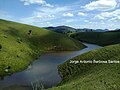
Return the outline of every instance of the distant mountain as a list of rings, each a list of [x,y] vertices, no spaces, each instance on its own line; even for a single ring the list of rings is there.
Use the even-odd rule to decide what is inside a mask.
[[[56,32],[65,34],[75,32],[106,32],[110,30],[106,29],[88,29],[90,28],[77,29],[67,26],[60,26],[56,27],[46,27],[45,29],[51,30]]]
[[[82,29],[77,29],[76,32],[95,32],[95,30],[94,29],[84,28]]]
[[[82,29],[77,29],[76,33],[77,32],[105,32],[109,30],[107,29],[93,29],[86,28]]]
[[[117,30],[107,31],[110,32],[120,32],[120,29],[115,29]]]
[[[71,27],[65,26],[60,26],[56,27],[46,27],[46,29],[51,30],[57,32],[67,34],[65,33],[76,32],[76,29]]]
[[[96,29],[95,32],[106,32],[110,30],[107,29]]]

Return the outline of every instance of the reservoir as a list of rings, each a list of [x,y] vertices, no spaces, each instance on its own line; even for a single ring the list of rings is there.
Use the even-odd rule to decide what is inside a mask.
[[[13,74],[11,76],[7,76],[2,80],[0,80],[0,90],[13,90],[9,88],[15,88],[15,90],[30,90],[31,86],[31,82],[41,81],[45,87],[45,88],[49,88],[56,85],[61,81],[61,77],[60,77],[58,72],[58,68],[57,68],[59,64],[61,64],[70,59],[74,57],[89,51],[99,48],[100,48],[102,47],[94,44],[82,43],[84,44],[88,47],[79,51],[71,51],[57,52],[53,52],[47,53],[42,55],[36,60],[25,70],[24,71]]]

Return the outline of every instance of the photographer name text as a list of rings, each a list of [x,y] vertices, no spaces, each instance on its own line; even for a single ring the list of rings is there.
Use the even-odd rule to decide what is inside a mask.
[[[107,61],[103,60],[81,60],[77,61],[71,60],[70,63],[75,64],[81,63],[85,63],[88,64],[86,63],[97,64],[99,63],[104,64],[119,64],[120,62],[120,61],[114,60],[105,60]]]

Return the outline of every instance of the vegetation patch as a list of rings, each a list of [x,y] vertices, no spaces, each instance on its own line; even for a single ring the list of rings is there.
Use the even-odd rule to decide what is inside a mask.
[[[80,33],[75,33],[70,35],[72,38],[85,42],[96,44],[103,46],[111,45],[120,43],[120,32],[78,32]]]
[[[59,65],[59,71],[62,78],[62,80],[60,84],[58,86],[51,89],[49,90],[120,90],[120,63],[112,63],[106,64],[100,63],[96,64],[92,63],[80,63],[74,64],[69,62],[72,61],[81,61],[79,60],[86,61],[91,60],[102,61],[111,60],[116,61],[120,61],[120,44],[115,44],[117,45],[112,45],[102,48],[94,50],[78,56],[70,60],[69,60],[63,64]]]

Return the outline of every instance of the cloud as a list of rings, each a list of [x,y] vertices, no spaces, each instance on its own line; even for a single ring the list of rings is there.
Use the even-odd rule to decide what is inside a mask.
[[[24,4],[24,5],[37,4],[41,4],[39,5],[46,4],[46,1],[44,0],[20,0],[25,3]]]
[[[48,26],[52,26],[54,25],[50,23],[52,22],[44,22],[39,24],[42,26],[44,26],[44,25]]]
[[[37,18],[43,19],[46,18],[46,19],[49,18],[54,18],[55,16],[55,15],[43,13],[38,11],[34,11],[33,16]]]
[[[82,12],[78,12],[78,15],[81,16],[86,16],[86,14]]]
[[[6,11],[4,11],[0,10],[0,19],[4,19],[11,20],[13,19],[13,16],[8,14]]]
[[[113,9],[117,7],[117,1],[115,0],[96,0],[98,1],[94,1],[82,7],[83,8],[87,10],[96,10],[105,11]]]
[[[86,23],[90,21],[88,20],[84,20],[85,23],[86,21]]]
[[[23,18],[22,17],[21,22],[28,24],[30,24],[34,25],[38,23],[49,22],[47,21],[51,20],[55,18],[55,15],[43,13],[38,11],[34,11],[33,13],[34,14],[25,18]]]
[[[118,10],[115,10],[111,12],[103,12],[95,16],[94,19],[105,19],[116,18],[116,19],[120,17],[120,9],[116,9]]]
[[[47,8],[43,7],[37,8],[37,12],[38,11],[42,13],[51,14],[61,14],[61,13],[69,11],[69,8],[64,6],[65,7],[59,7]]]
[[[65,21],[66,23],[70,23],[76,21],[73,19],[66,19]]]
[[[27,5],[36,4],[48,7],[54,7],[54,6],[48,3],[44,0],[21,0],[19,1],[24,2],[24,5]]]
[[[104,17],[100,15],[96,15],[93,19],[99,19],[104,20],[105,18]]]
[[[64,13],[63,16],[68,17],[73,17],[74,15],[74,14],[67,12],[69,13]]]
[[[51,20],[55,20],[63,17],[63,15],[62,17],[63,13],[69,11],[69,8],[65,6],[63,7],[59,7],[57,6],[52,8],[44,7],[40,7],[35,10],[35,12],[34,10],[32,14],[21,19],[21,22],[24,23],[33,25],[37,25],[37,23],[41,23],[48,22]]]
[[[120,21],[120,16],[112,18],[108,21],[112,21],[116,22]]]
[[[55,7],[52,5],[47,3],[42,6],[51,7]]]

